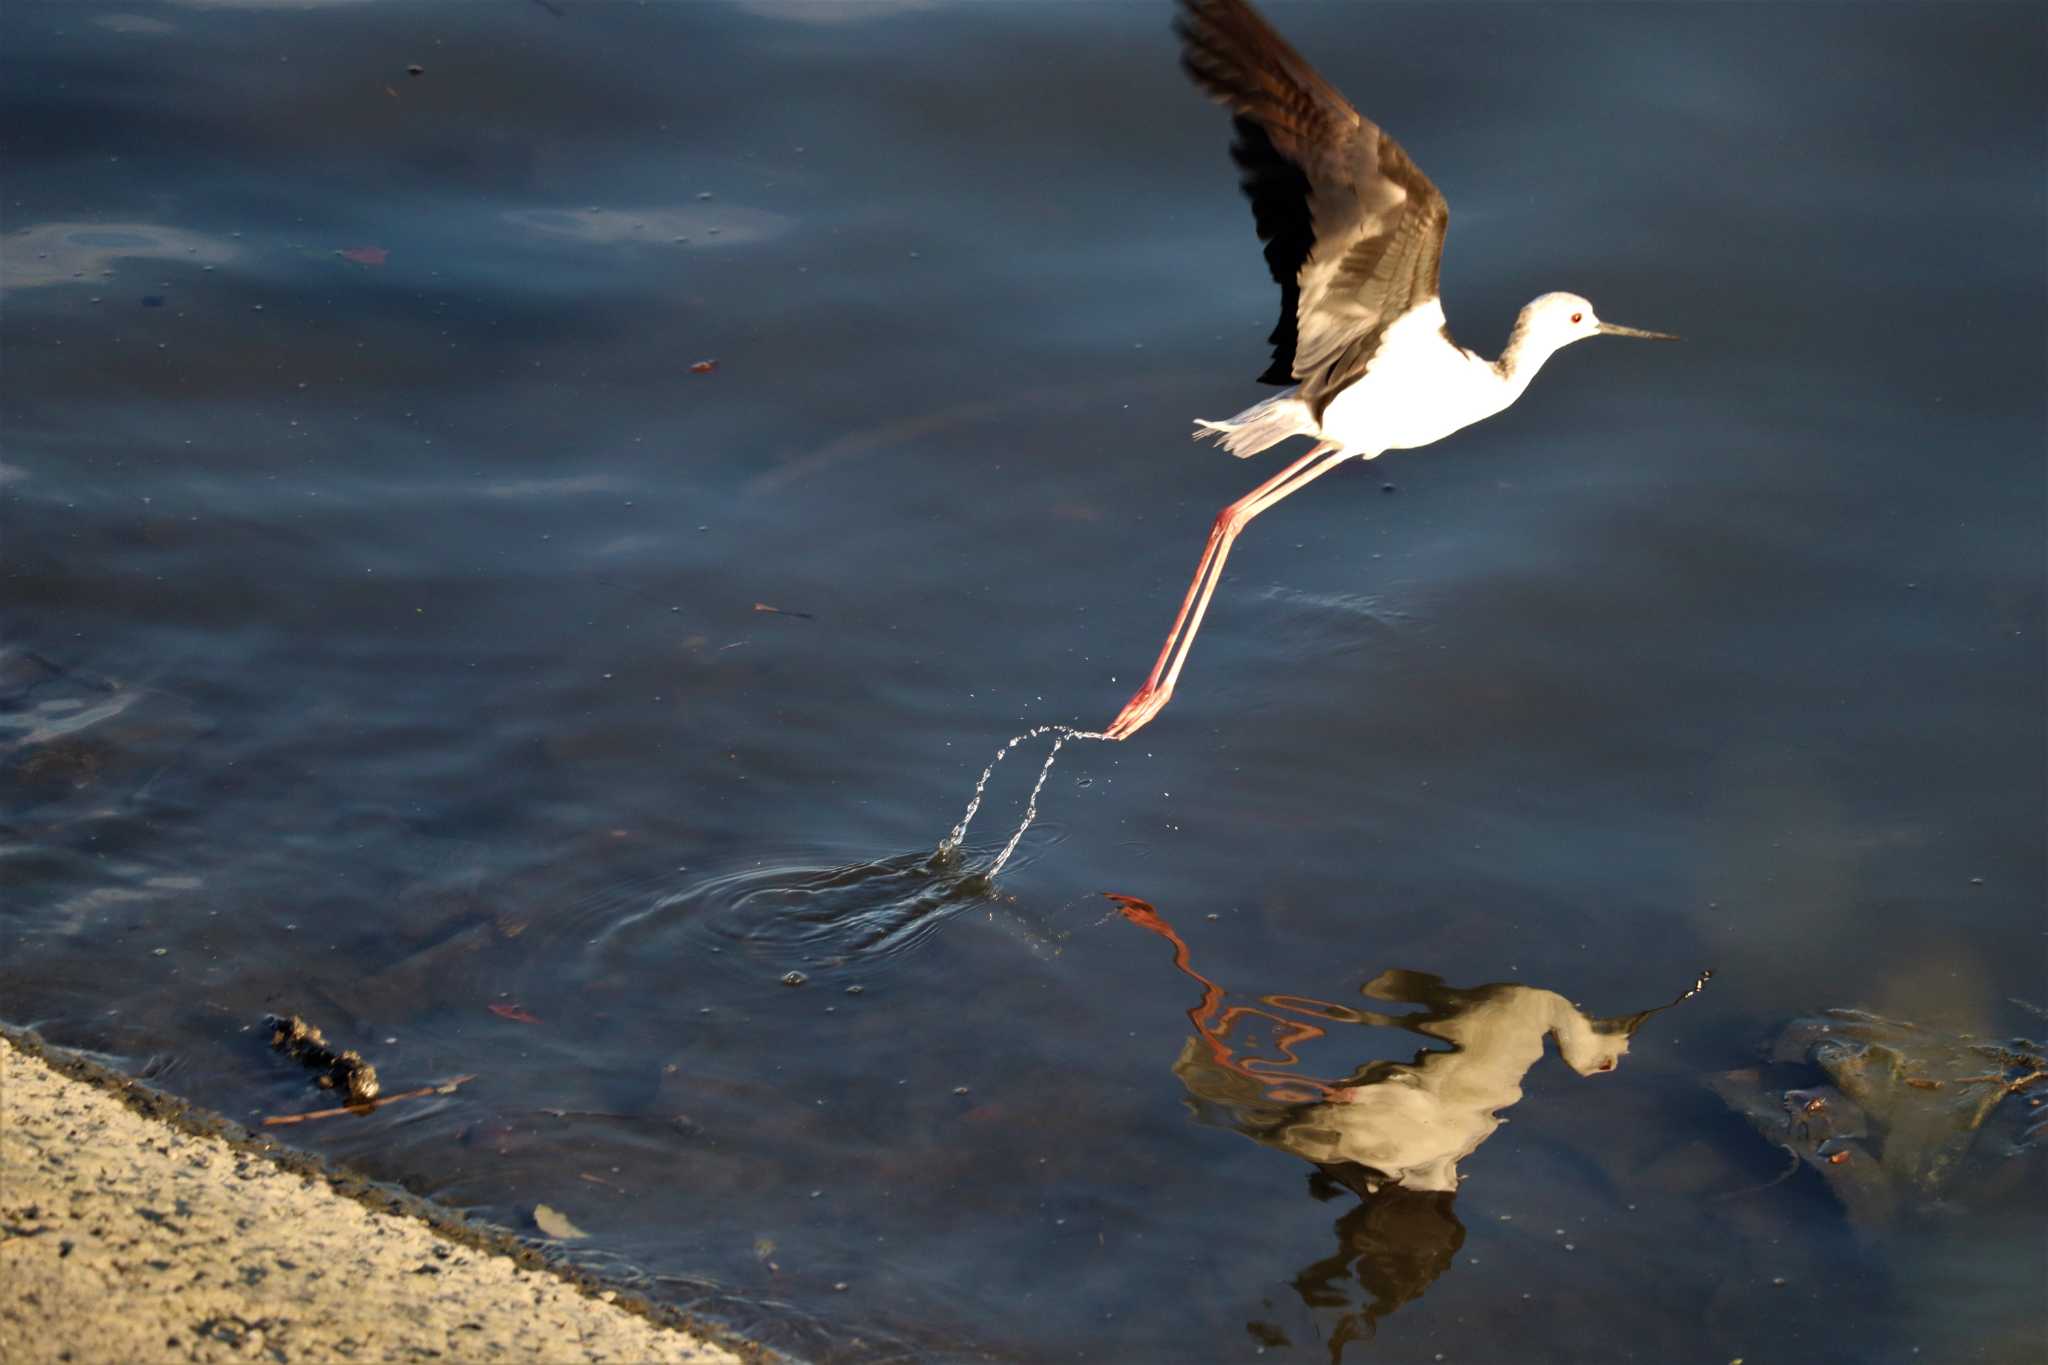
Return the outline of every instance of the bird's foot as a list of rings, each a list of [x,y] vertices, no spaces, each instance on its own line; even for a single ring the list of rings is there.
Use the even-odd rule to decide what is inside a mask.
[[[1148,684],[1133,696],[1105,732],[1111,739],[1120,740],[1128,739],[1151,720],[1172,699],[1172,688],[1168,686],[1153,686]]]

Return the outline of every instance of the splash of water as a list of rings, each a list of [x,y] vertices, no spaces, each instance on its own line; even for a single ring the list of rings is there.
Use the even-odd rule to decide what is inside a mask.
[[[938,847],[937,854],[943,858],[959,848],[983,801],[986,788],[996,768],[1009,753],[1022,743],[1049,733],[1057,734],[1030,792],[1024,816],[1019,826],[982,876],[992,880],[1006,865],[1037,816],[1037,804],[1040,794],[1061,749],[1070,739],[1109,740],[1114,738],[1105,732],[1084,731],[1062,724],[1043,724],[1011,739],[999,748],[994,759],[983,771],[960,821]]]

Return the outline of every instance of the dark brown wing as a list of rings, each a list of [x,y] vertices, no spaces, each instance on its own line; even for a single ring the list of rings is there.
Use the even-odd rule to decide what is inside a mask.
[[[1318,413],[1329,397],[1364,372],[1387,324],[1436,296],[1448,211],[1441,194],[1392,139],[1361,115],[1243,0],[1180,0],[1183,65],[1197,84],[1236,115],[1234,153],[1273,275],[1283,291],[1281,317],[1272,335],[1275,360],[1261,380],[1281,384],[1299,382]]]

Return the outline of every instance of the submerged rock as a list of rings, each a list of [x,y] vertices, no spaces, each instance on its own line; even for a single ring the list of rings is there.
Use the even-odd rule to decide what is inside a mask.
[[[1951,1198],[1970,1199],[1996,1184],[1997,1164],[2048,1149],[2048,1048],[2026,1039],[1992,1040],[1848,1009],[1831,1009],[1789,1023],[1767,1047],[1767,1064],[1710,1075],[1707,1085],[1764,1137],[1818,1172],[1857,1224],[1871,1227]]]

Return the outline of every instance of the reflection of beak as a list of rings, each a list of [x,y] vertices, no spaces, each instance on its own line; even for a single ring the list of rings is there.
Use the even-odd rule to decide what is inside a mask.
[[[1597,325],[1597,331],[1602,334],[1647,339],[1680,340],[1678,336],[1671,334],[1628,327],[1600,321]]]
[[[1602,1022],[1608,1029],[1621,1032],[1632,1037],[1639,1028],[1650,1016],[1684,1002],[1700,992],[1713,975],[1713,970],[1707,969],[1701,973],[1694,986],[1671,1001],[1664,1005],[1626,1016],[1619,1016]]]
[[[1615,1029],[1628,1036],[1632,1037],[1643,1023],[1656,1011],[1652,1010],[1615,1018],[1604,1022],[1610,1028]]]

